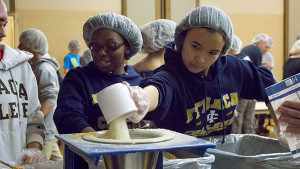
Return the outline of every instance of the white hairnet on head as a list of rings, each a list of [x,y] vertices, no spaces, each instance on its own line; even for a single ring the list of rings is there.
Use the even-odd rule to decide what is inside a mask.
[[[238,36],[234,35],[233,34],[233,39],[231,47],[232,50],[236,51],[240,51],[240,50],[242,46],[242,42]]]
[[[148,23],[140,27],[140,30],[142,35],[143,41],[142,52],[147,53],[151,53],[159,51],[160,49],[164,47],[167,42],[174,41],[174,36],[176,25],[176,23],[170,20],[163,19],[159,19]]]
[[[222,10],[216,7],[212,6],[200,6],[189,12],[180,22],[177,26],[175,32],[175,41],[177,49],[177,50],[181,50],[181,45],[182,43],[179,35],[189,29],[197,27],[204,27],[211,28],[219,32],[224,37],[225,41],[225,45],[221,52],[221,54],[225,55],[230,48],[232,43],[232,40],[233,30],[231,21],[227,14]]]
[[[274,42],[273,38],[269,37],[267,44],[267,46],[272,47],[274,46]]]
[[[43,32],[39,30],[34,28],[30,28],[22,32],[19,38],[20,43],[21,43],[28,48],[33,51],[39,53],[43,54],[43,55],[48,52],[48,42],[46,37]]]
[[[296,41],[293,45],[291,49],[290,54],[293,55],[300,53],[300,39]]]
[[[89,46],[91,41],[91,37],[93,33],[96,29],[104,27],[109,28],[117,32],[125,38],[129,44],[130,49],[129,54],[125,54],[125,59],[129,59],[138,52],[139,52],[142,46],[142,38],[141,33],[139,29],[130,19],[125,16],[119,14],[113,13],[104,13],[102,14],[98,14],[91,17],[87,20],[83,27],[83,39],[84,39],[87,46]]]
[[[255,43],[256,43],[262,40],[263,41],[264,41],[268,42],[269,40],[269,36],[268,35],[264,33],[261,33],[257,35],[253,38],[252,42]]]
[[[80,43],[80,41],[78,40],[71,40],[68,45],[68,48],[70,52],[73,52],[75,49]]]
[[[7,8],[5,3],[1,0],[0,1],[0,2],[3,6],[4,7],[4,11],[6,11],[7,13]]]

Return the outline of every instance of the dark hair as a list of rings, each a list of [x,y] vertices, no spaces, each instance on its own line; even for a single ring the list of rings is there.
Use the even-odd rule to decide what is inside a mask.
[[[204,28],[210,32],[212,33],[217,32],[215,29],[208,27],[202,27]]]
[[[181,40],[182,44],[183,43],[188,31],[191,29],[186,29],[188,30],[183,31],[179,36]],[[199,28],[203,28],[207,30],[212,33],[217,32],[218,32],[218,31],[212,28],[208,27],[197,27]],[[225,37],[223,36],[224,35],[219,32],[222,36],[224,41],[226,42]],[[179,49],[182,50],[182,49],[183,48]]]

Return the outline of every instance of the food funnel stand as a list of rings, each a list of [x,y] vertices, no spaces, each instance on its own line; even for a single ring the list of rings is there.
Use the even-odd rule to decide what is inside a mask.
[[[64,169],[74,169],[74,154],[78,155],[86,161],[97,166],[100,159],[101,155],[117,154],[126,153],[147,152],[152,151],[159,151],[160,153],[157,162],[156,169],[163,169],[163,159],[162,152],[168,150],[183,150],[188,151],[189,149],[196,153],[200,156],[203,157],[205,153],[208,148],[215,148],[215,144],[202,139],[197,138],[176,132],[174,132],[175,136],[172,140],[162,142],[145,144],[133,144],[129,145],[111,144],[98,143],[87,141],[82,138],[82,134],[64,134],[56,136],[58,139],[64,143]]]

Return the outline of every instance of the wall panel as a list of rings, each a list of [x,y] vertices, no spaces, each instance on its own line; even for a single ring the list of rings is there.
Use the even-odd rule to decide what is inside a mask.
[[[242,41],[244,46],[251,44],[253,37],[260,33],[266,33],[274,39],[275,43],[274,47],[269,51],[274,57],[275,66],[273,70],[277,81],[282,79],[282,70],[284,58],[284,0],[250,0],[252,1],[246,0],[200,0],[200,5],[213,5],[218,7],[223,10],[228,14],[232,21],[234,29],[234,33],[239,36]]]
[[[16,27],[15,31],[16,35],[15,42],[16,47],[19,43],[18,37],[23,30],[30,28],[36,28],[42,30],[45,34],[48,39],[49,45],[49,54],[57,59],[61,67],[60,71],[63,76],[63,60],[64,56],[68,53],[68,44],[70,40],[75,39],[80,39],[82,47],[80,54],[82,54],[87,47],[82,37],[82,29],[83,25],[88,18],[96,14],[101,13],[110,12],[121,13],[121,0],[87,0],[32,0],[21,0],[16,2],[16,10],[15,14],[16,18]]]

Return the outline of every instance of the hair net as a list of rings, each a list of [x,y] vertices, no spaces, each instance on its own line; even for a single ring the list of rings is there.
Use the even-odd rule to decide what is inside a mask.
[[[68,45],[68,48],[70,52],[73,52],[76,47],[80,44],[80,41],[78,40],[71,40]]]
[[[257,35],[253,38],[252,42],[255,43],[256,43],[262,40],[263,41],[264,41],[268,42],[269,40],[269,36],[266,34],[262,33]]]
[[[114,13],[105,13],[103,14],[98,14],[91,17],[87,20],[83,27],[83,39],[84,39],[87,46],[89,46],[93,32],[97,29],[103,27],[109,28],[117,32],[123,36],[126,39],[130,46],[130,49],[129,54],[125,54],[125,59],[129,59],[134,55],[141,50],[142,44],[142,38],[141,33],[138,27],[128,18],[122,15]]]
[[[163,19],[159,19],[148,23],[140,27],[140,30],[142,35],[143,41],[142,52],[149,53],[151,53],[159,51],[167,42],[174,41],[174,36],[176,25],[176,23],[170,20]]]
[[[233,31],[231,20],[225,12],[218,8],[213,6],[200,6],[189,12],[180,22],[177,26],[175,32],[175,41],[177,49],[178,50],[182,49],[181,48],[182,43],[180,38],[180,34],[189,29],[196,27],[206,27],[211,28],[217,31],[222,34],[225,40],[225,45],[221,52],[221,54],[225,55],[230,48],[232,43],[232,39]]]
[[[7,11],[7,8],[5,2],[4,4],[3,0],[0,0],[0,2],[3,6],[4,7],[4,11],[8,12]]]
[[[19,38],[20,42],[21,43],[31,50],[39,53],[44,54],[48,52],[48,42],[46,37],[43,32],[37,29],[33,28],[29,29],[28,29],[22,32]]]
[[[273,47],[274,46],[274,42],[273,38],[269,37],[267,44],[269,47]]]
[[[236,51],[240,51],[242,46],[242,42],[238,36],[234,35],[233,34],[233,39],[231,47],[232,50]]]
[[[300,53],[300,39],[296,41],[293,45],[291,49],[290,54],[293,55]]]

